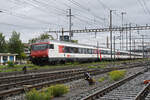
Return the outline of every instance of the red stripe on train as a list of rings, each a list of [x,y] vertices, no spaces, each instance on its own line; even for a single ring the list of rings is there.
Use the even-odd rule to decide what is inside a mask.
[[[64,53],[64,46],[60,45],[59,46],[59,53]]]

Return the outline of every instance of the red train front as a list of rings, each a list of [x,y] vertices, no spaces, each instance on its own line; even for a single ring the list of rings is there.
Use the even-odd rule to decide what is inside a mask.
[[[48,61],[49,47],[49,42],[42,42],[40,43],[36,43],[31,45],[31,60],[34,64],[41,65],[43,63],[47,63]]]

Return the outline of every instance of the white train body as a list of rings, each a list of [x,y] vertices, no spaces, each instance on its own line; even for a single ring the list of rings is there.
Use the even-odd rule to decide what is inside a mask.
[[[53,62],[58,62],[75,61],[88,61],[105,60],[109,60],[111,58],[111,54],[110,49],[106,48],[102,48],[88,45],[77,44],[68,42],[57,41],[49,40],[45,42],[43,42],[35,43],[31,45],[31,59],[33,63],[37,64]],[[115,57],[115,59],[126,59],[130,58],[129,52],[121,51],[115,51],[115,56],[113,51],[113,58]],[[141,55],[137,54],[132,54],[131,58],[141,58]]]

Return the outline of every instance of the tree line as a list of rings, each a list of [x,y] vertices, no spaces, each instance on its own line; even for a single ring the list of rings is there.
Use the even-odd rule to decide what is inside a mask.
[[[24,52],[24,47],[25,49],[24,44],[21,40],[20,37],[20,33],[15,31],[13,31],[11,36],[8,41],[7,39],[6,41],[4,34],[2,33],[0,33],[0,53],[9,53],[16,54],[14,53],[18,54],[17,57],[17,58],[22,59],[26,58],[26,54]],[[47,39],[54,40],[54,37],[53,36],[46,33],[41,34],[40,36],[36,37],[33,38],[28,41],[29,44],[35,43],[39,40],[43,40]],[[73,41],[69,41],[75,43],[78,41],[75,40],[71,40]]]
[[[9,53],[16,54],[14,53],[18,54],[17,57],[17,58],[22,59],[26,58],[26,54],[24,52],[24,48],[25,48],[23,43],[20,38],[20,33],[15,31],[13,31],[11,36],[8,41],[6,40],[4,34],[2,33],[0,33],[0,53]],[[46,33],[42,34],[40,36],[33,38],[28,41],[30,45],[31,44],[34,43],[39,40],[49,39],[54,40],[54,38],[50,35],[49,35]],[[30,48],[29,46],[28,48]]]
[[[17,57],[17,58],[21,59],[25,54],[24,53],[24,46],[20,38],[20,33],[19,33],[15,31],[13,31],[11,36],[8,41],[6,40],[4,34],[2,33],[0,33],[0,53],[9,53],[16,54],[14,53],[18,54]]]

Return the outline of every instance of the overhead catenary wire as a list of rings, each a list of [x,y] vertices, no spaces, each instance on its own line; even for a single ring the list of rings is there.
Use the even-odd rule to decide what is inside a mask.
[[[68,5],[64,3],[60,2],[62,4],[69,8],[71,8],[76,11],[81,12],[79,16],[79,14],[75,14],[76,17],[77,15],[79,19],[80,16],[81,20],[83,18],[87,19],[87,21],[91,21],[94,20],[86,16],[87,15],[89,16],[88,14],[90,13],[85,12],[85,11],[72,6]],[[96,23],[103,24],[102,21],[96,18]],[[89,15],[91,16],[93,16],[93,15]],[[86,15],[82,15],[85,14],[86,14]],[[86,8],[86,10],[87,10],[87,9]]]
[[[40,27],[32,26],[28,26],[16,24],[12,24],[8,23],[0,22],[1,25],[9,26],[21,28],[32,29],[48,29],[48,27]]]
[[[142,8],[145,14],[147,14],[146,8],[144,7],[143,3],[139,0],[137,0],[140,5]]]
[[[92,12],[89,8],[86,8],[82,5],[76,1],[72,0],[67,0],[69,1],[75,5],[81,8],[82,9],[83,9],[88,12],[92,15],[101,20],[104,20],[104,18],[103,18],[99,16],[98,16]]]
[[[5,13],[19,18],[24,19],[30,20],[38,22],[45,24],[50,25],[50,24],[58,26],[63,26],[61,25],[49,22],[35,18],[30,17],[22,14],[18,14],[14,12],[9,11],[4,9],[0,9],[4,12],[2,13]]]
[[[60,24],[52,23],[53,22],[45,21],[34,17],[34,18],[28,16],[23,14],[14,13],[16,12],[8,11],[8,10],[4,10],[4,9],[2,9],[3,12],[12,15],[12,16],[15,16],[23,19],[33,20],[34,21],[49,25],[51,24],[51,25],[55,25],[61,27],[65,25],[59,25]],[[13,1],[16,1],[16,0],[13,0]],[[18,0],[17,1],[18,1]],[[32,5],[33,6],[33,5]],[[34,7],[35,7],[35,6]]]
[[[56,15],[59,15],[60,16],[61,15],[61,16],[65,16],[65,14],[64,13],[62,14],[62,13],[57,13],[55,12],[55,13],[54,12],[53,13],[48,10],[49,8],[47,8],[48,5],[44,6],[43,5],[39,5],[39,3],[41,4],[44,4],[39,2],[39,1],[38,4],[37,3],[36,4],[34,2],[30,0],[30,1],[24,1],[24,0],[13,0],[14,2],[17,1],[21,3],[24,3],[29,5],[35,8],[36,8],[42,12],[43,12],[46,14],[53,16],[53,17],[57,17]],[[45,7],[43,8],[43,7]],[[37,2],[37,1],[36,1]],[[41,8],[42,7],[42,8]],[[45,8],[45,9],[44,9]],[[54,14],[53,14],[54,13]],[[55,15],[55,16],[54,16]]]
[[[88,13],[83,10],[79,9],[76,7],[71,6],[67,4],[60,1],[59,3],[61,3],[61,4],[66,6],[67,7],[79,12],[80,12],[80,16],[79,14],[75,14],[73,15],[77,16],[81,18],[84,18],[90,21],[94,20],[92,19],[87,16],[85,16],[89,14],[90,13]],[[96,23],[103,24],[102,21],[96,18]],[[86,14],[86,15],[82,15],[85,14]],[[92,16],[94,15],[89,15]],[[104,17],[104,19],[105,19],[105,18]]]
[[[150,14],[150,12],[149,8],[148,8],[146,3],[145,0],[141,0],[142,3],[143,1],[143,4],[148,14]]]

